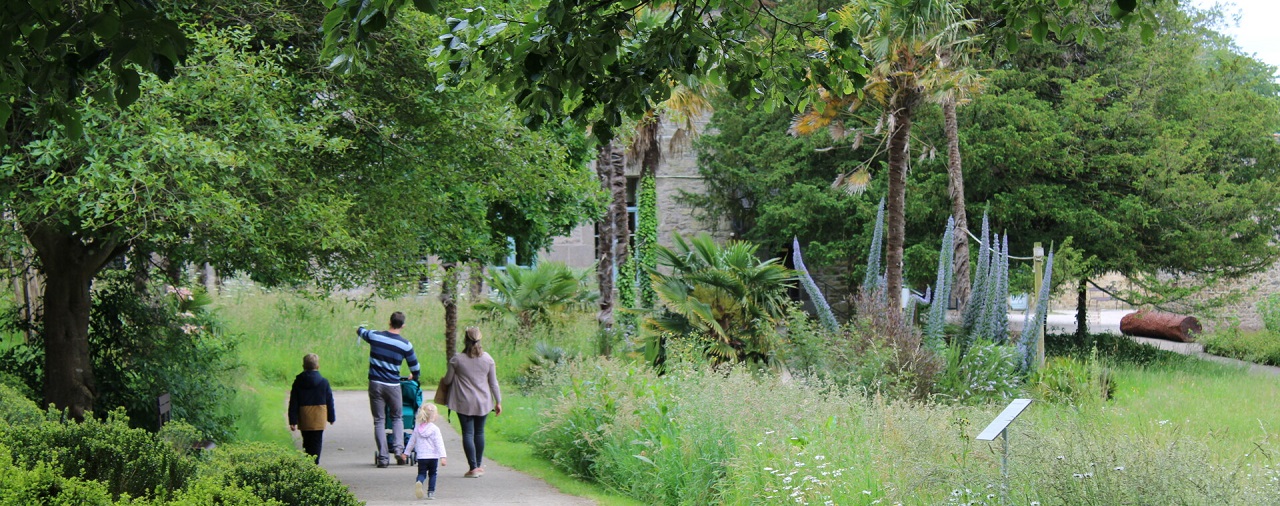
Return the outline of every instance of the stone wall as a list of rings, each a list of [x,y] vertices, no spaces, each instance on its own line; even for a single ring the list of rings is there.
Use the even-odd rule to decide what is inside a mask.
[[[1252,331],[1265,328],[1256,307],[1258,302],[1271,295],[1280,293],[1280,262],[1266,271],[1212,287],[1192,298],[1192,302],[1200,302],[1232,294],[1240,295],[1238,301],[1207,312],[1198,312],[1190,308],[1190,304],[1171,304],[1168,310],[1198,317],[1207,332],[1238,324],[1240,329]],[[1088,306],[1091,311],[1102,309],[1138,309],[1112,297],[1102,290],[1090,285],[1087,289]],[[1099,285],[1114,293],[1135,289],[1122,275],[1110,274],[1094,281]],[[1053,309],[1061,311],[1070,311],[1075,308],[1077,296],[1073,282],[1053,303]]]
[[[705,185],[697,167],[696,154],[692,146],[671,146],[671,137],[677,130],[677,126],[665,121],[660,131],[663,156],[657,169],[656,184],[658,215],[658,238],[660,244],[671,247],[675,233],[689,238],[703,232],[711,233],[714,227],[696,217],[693,209],[677,200],[682,191],[699,195],[705,191]],[[577,228],[568,236],[555,238],[551,247],[539,255],[540,260],[563,262],[574,268],[584,268],[592,266],[595,260],[594,225],[588,224]],[[640,165],[628,163],[627,170],[628,177],[639,177]],[[694,123],[701,132],[706,127],[709,115]],[[715,237],[722,241],[728,238],[725,231]],[[718,230],[727,231],[729,227],[721,226]]]

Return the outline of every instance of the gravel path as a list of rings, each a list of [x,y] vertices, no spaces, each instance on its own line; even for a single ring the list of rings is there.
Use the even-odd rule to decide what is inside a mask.
[[[563,494],[545,482],[503,466],[485,457],[485,476],[474,479],[461,477],[467,470],[460,437],[452,427],[442,421],[438,423],[444,436],[449,464],[442,468],[437,479],[436,500],[416,499],[414,493],[416,466],[392,466],[380,469],[375,467],[372,421],[367,391],[334,391],[337,423],[325,430],[321,466],[347,485],[358,498],[371,506],[400,504],[531,505],[594,505],[592,500]],[[423,391],[424,399],[433,398],[433,391]],[[301,448],[300,438],[295,432],[295,443]],[[491,415],[489,424],[496,423]]]

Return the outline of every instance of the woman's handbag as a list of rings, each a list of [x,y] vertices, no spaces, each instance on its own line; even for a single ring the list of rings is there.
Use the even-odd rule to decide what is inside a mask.
[[[442,377],[435,390],[434,397],[434,403],[447,406],[449,398],[449,390],[451,383],[446,383],[443,377]]]

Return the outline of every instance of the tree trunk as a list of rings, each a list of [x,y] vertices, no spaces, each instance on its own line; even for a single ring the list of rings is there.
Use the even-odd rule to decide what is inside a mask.
[[[1082,278],[1078,281],[1077,292],[1077,311],[1076,318],[1077,328],[1075,334],[1078,343],[1085,343],[1089,333],[1087,319],[1087,286],[1088,278]]]
[[[603,218],[596,224],[597,237],[596,249],[598,257],[597,268],[597,277],[599,292],[599,311],[597,320],[602,332],[611,332],[613,327],[614,293],[614,269],[625,260],[629,222],[626,209],[626,189],[625,170],[623,156],[613,144],[610,143],[599,148],[596,162],[597,174],[600,179],[602,187],[611,197],[609,209]]]
[[[91,304],[91,285],[93,278],[111,256],[117,253],[115,243],[110,241],[92,241],[86,245],[78,234],[34,224],[23,227],[41,262],[46,284],[43,301],[45,360],[45,402],[66,410],[73,419],[80,420],[93,409],[96,392],[88,338]]]
[[[19,305],[18,312],[25,338],[24,342],[29,343],[36,337],[36,320],[43,312],[38,302],[42,300],[44,284],[39,272],[33,268],[33,252],[23,245],[18,253],[10,253],[10,272],[13,277],[15,303]]]
[[[475,303],[480,302],[484,295],[484,265],[478,261],[471,261],[469,265],[470,288],[469,292],[470,302]]]
[[[445,360],[446,364],[457,351],[457,264],[453,262],[447,262],[443,264],[444,272],[439,299],[444,309],[445,335]]]
[[[952,296],[958,299],[957,308],[960,314],[964,314],[971,289],[970,282],[967,219],[964,190],[964,183],[958,135],[958,124],[955,97],[949,97],[942,102],[945,131],[948,147],[948,183],[949,193],[952,203],[952,211],[956,226],[954,258],[954,280]]]
[[[887,277],[886,286],[888,305],[891,311],[901,311],[902,303],[901,293],[903,285],[902,267],[905,230],[905,186],[910,155],[909,150],[909,142],[913,110],[918,99],[918,93],[913,86],[898,86],[898,91],[891,102],[893,122],[889,143],[889,178],[887,203],[886,262]]]
[[[204,263],[199,269],[198,274],[198,283],[204,286],[207,294],[214,295],[218,293],[220,284],[217,275],[216,271],[213,266],[208,263]]]
[[[1186,343],[1194,342],[1203,329],[1197,318],[1191,316],[1148,310],[1141,310],[1124,316],[1120,322],[1121,334],[1170,340]]]

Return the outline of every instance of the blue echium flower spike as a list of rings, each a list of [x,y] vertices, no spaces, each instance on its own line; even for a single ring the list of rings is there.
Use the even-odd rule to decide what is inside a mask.
[[[793,261],[796,269],[801,275],[801,284],[814,304],[820,320],[827,331],[833,333],[838,331],[839,326],[829,305],[804,264],[798,239],[793,236]]]

